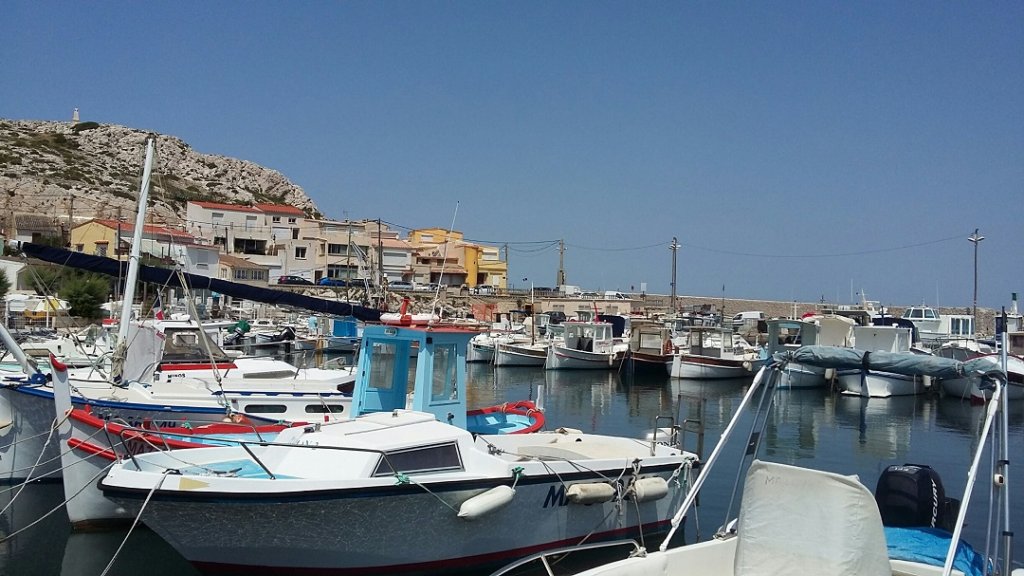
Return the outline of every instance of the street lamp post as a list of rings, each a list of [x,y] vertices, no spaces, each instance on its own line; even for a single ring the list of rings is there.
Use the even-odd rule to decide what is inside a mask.
[[[978,334],[977,321],[977,304],[978,282],[978,262],[977,258],[978,254],[978,244],[986,238],[979,235],[979,229],[976,228],[973,234],[968,239],[974,246],[974,275],[973,298],[973,317],[972,321],[975,334]]]

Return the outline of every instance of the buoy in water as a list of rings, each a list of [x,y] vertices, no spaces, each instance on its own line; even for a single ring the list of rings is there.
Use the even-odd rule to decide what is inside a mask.
[[[566,492],[566,497],[570,503],[579,504],[590,504],[608,502],[614,498],[616,492],[614,487],[607,483],[578,483],[570,486]]]
[[[657,500],[665,497],[668,493],[668,482],[663,478],[655,475],[654,477],[642,478],[635,481],[629,489],[626,496],[637,502],[645,502]]]
[[[463,502],[459,509],[458,517],[467,520],[473,520],[498,509],[511,502],[515,494],[514,488],[504,485],[500,485],[474,496]]]

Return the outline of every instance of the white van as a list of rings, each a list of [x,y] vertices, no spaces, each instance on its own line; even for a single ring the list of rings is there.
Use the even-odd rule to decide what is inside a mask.
[[[767,319],[766,314],[762,311],[745,311],[737,314],[733,317],[732,324],[734,329],[737,330],[746,327],[756,327],[758,322]]]
[[[614,299],[625,300],[630,298],[626,295],[617,291],[604,291],[604,299]]]

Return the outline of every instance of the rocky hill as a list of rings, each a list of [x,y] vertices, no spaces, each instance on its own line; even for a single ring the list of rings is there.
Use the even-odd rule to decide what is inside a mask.
[[[47,215],[66,220],[71,213],[77,222],[83,217],[117,217],[119,208],[127,219],[133,217],[145,154],[145,142],[148,132],[121,126],[83,123],[11,120],[0,119],[0,212],[6,217],[13,214]],[[319,215],[318,209],[304,191],[280,173],[247,161],[194,151],[188,144],[173,136],[158,135],[148,214],[152,222],[174,226],[183,222],[187,200],[202,200],[229,203],[277,203],[295,206],[312,215]]]

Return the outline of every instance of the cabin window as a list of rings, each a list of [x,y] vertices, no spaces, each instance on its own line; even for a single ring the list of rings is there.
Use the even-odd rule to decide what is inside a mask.
[[[458,400],[456,351],[455,344],[449,345],[436,345],[434,349],[433,378],[431,393],[431,402]]]
[[[924,317],[930,319],[932,319],[936,318],[936,315],[934,311],[935,310],[927,309],[924,312]]]
[[[372,372],[369,381],[369,386],[370,390],[385,391],[393,390],[396,377],[395,372],[395,367],[397,351],[397,347],[394,343],[372,342],[372,350],[370,353],[376,361],[370,363]]]
[[[922,310],[918,309],[914,309],[912,310],[911,311],[911,318],[919,318],[917,319],[923,318],[922,314]]]
[[[283,414],[287,410],[285,405],[261,404],[252,404],[244,407],[244,412],[248,414]]]
[[[454,442],[444,444],[387,452],[381,457],[374,472],[374,476],[390,476],[397,473],[417,473],[462,470],[463,466],[458,448]]]
[[[305,412],[308,414],[312,414],[341,413],[345,411],[344,405],[338,404],[314,404],[305,406]]]
[[[660,349],[662,345],[662,338],[660,334],[656,334],[640,333],[640,347],[648,349]]]

